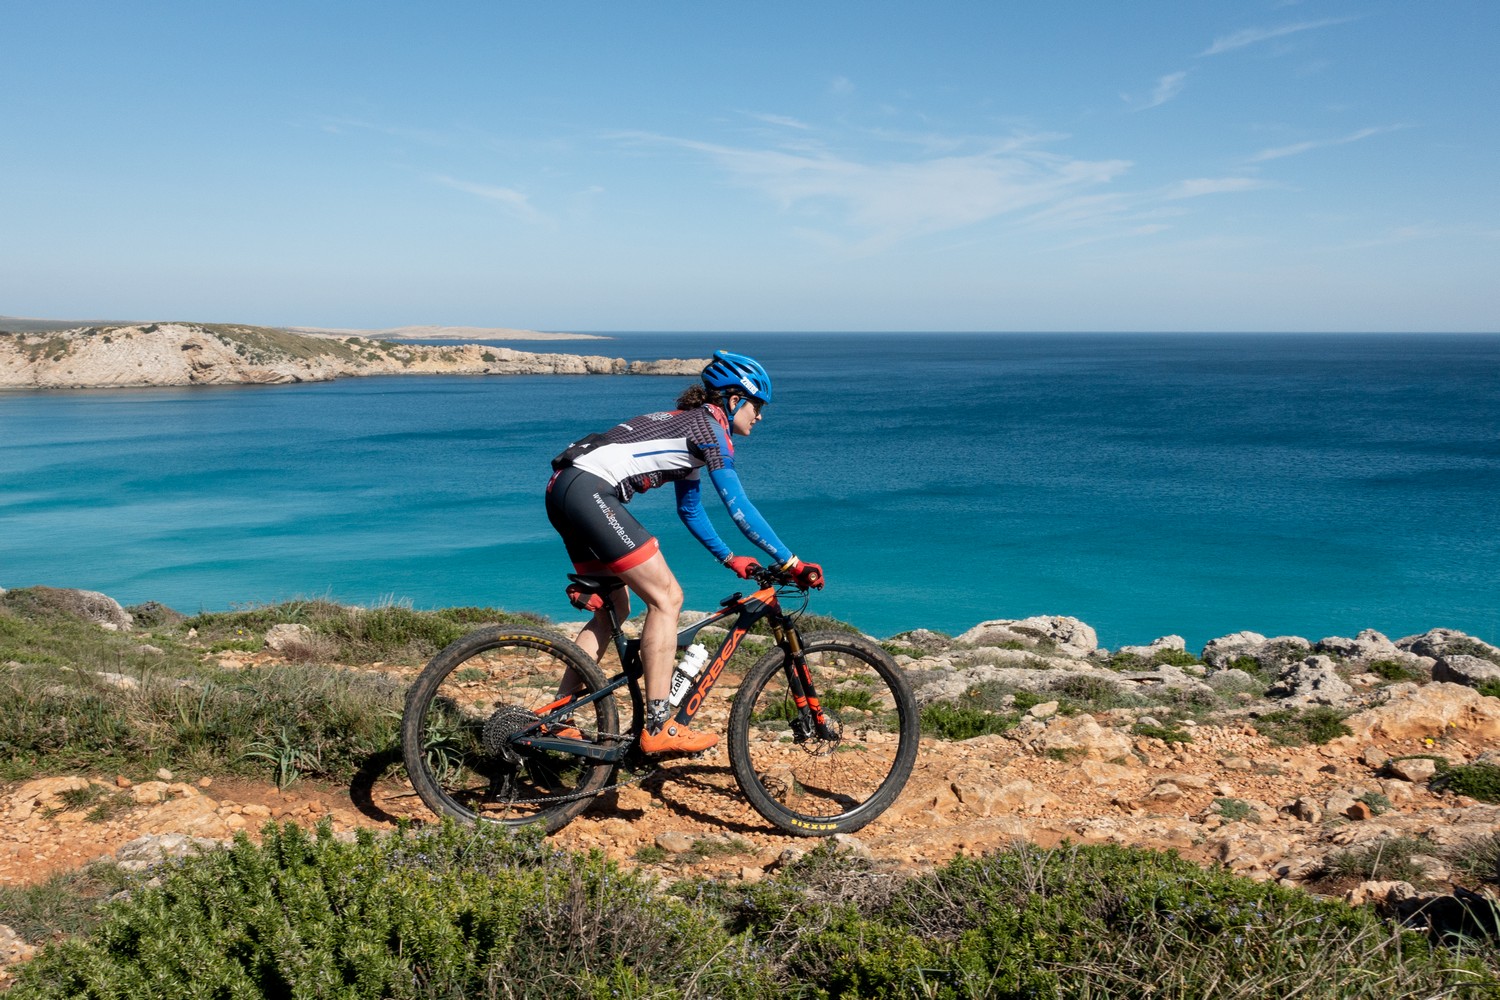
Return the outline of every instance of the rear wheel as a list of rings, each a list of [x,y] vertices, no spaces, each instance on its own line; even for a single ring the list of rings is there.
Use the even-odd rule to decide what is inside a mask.
[[[788,677],[786,652],[778,648],[766,654],[750,669],[735,698],[729,725],[730,761],[735,778],[755,809],[782,829],[796,835],[822,836],[859,829],[880,815],[898,796],[910,774],[918,750],[919,724],[917,707],[908,680],[888,654],[877,645],[856,635],[821,631],[802,636],[807,670],[827,721],[820,732],[796,706]]]
[[[609,748],[622,739],[612,694],[577,708],[566,720],[545,728],[538,725],[541,716],[554,709],[560,685],[570,668],[579,685],[573,699],[601,690],[606,682],[594,661],[570,640],[542,631],[493,627],[474,632],[450,644],[429,662],[408,692],[401,727],[403,758],[414,789],[434,813],[468,822],[487,821],[513,826],[539,822],[551,834],[582,812],[613,777],[615,765],[563,750],[539,748],[520,742],[540,736]]]

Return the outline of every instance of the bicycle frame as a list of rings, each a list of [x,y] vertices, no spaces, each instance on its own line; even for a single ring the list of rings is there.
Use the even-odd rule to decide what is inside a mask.
[[[721,602],[721,609],[677,632],[678,649],[693,643],[701,629],[738,615],[707,666],[694,678],[674,717],[679,724],[690,724],[745,636],[758,622],[768,619],[777,644],[788,654],[787,673],[799,713],[808,712],[808,721],[820,736],[829,737],[825,718],[802,656],[801,641],[793,620],[780,609],[777,584],[761,579],[762,588],[748,595],[737,592]],[[629,733],[618,738],[618,745],[607,747],[581,740],[549,735],[520,735],[513,742],[538,749],[566,752],[612,764],[622,761],[635,746],[644,715],[644,701],[641,689],[644,667],[640,657],[640,640],[626,637],[610,595],[624,583],[572,576],[587,594],[603,596],[602,605],[611,624],[611,637],[623,668],[599,690],[581,697],[565,696],[544,707],[533,731],[560,724],[577,709],[628,686],[632,697],[632,720]]]

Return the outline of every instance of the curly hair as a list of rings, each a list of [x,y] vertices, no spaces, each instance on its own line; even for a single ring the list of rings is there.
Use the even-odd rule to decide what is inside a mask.
[[[695,409],[710,403],[719,404],[723,402],[721,394],[710,390],[701,383],[694,383],[686,388],[678,397],[675,405],[678,410],[686,410]]]

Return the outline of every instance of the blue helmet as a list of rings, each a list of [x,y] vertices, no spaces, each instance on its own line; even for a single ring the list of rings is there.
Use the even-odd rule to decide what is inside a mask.
[[[702,381],[708,389],[722,393],[733,391],[766,405],[772,400],[772,385],[770,377],[763,366],[750,357],[722,351],[715,351],[712,361],[702,370]]]

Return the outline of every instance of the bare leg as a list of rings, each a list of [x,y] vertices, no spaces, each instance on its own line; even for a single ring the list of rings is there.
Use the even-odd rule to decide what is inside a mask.
[[[601,608],[577,635],[574,642],[596,663],[602,660],[603,651],[609,648],[612,630],[610,620],[606,610]],[[621,587],[611,595],[617,620],[623,622],[629,617],[630,611],[629,591]],[[572,693],[579,687],[579,679],[575,671],[569,666],[560,682],[558,689],[558,696]]]
[[[582,650],[597,662],[601,661],[605,651],[610,647],[611,637],[611,626],[609,616],[602,608],[577,635],[575,642]],[[621,588],[610,595],[613,601],[616,618],[622,622],[629,618],[630,610],[630,602],[628,590]]]
[[[642,598],[647,608],[641,639],[641,655],[644,673],[645,697],[648,701],[666,699],[669,693],[672,668],[675,656],[677,627],[684,598],[683,592],[660,551],[639,566],[618,574],[633,592]]]

